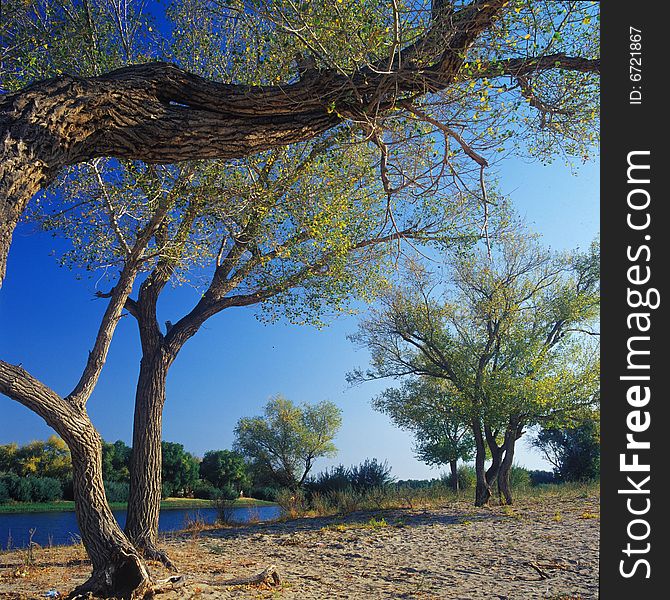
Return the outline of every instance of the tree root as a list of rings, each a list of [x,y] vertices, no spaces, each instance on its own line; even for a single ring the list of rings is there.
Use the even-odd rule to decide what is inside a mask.
[[[135,546],[145,559],[162,563],[166,568],[173,572],[177,572],[178,568],[165,551],[159,549],[152,545],[146,545],[142,546]]]
[[[68,596],[68,600],[77,600],[85,598],[117,598],[125,600],[139,600],[152,590],[152,582],[147,569],[138,555],[120,551],[117,558],[109,563],[104,569],[95,570],[88,580],[73,590]]]

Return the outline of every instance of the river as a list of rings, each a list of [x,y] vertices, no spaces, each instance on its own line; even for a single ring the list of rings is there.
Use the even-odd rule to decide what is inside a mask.
[[[0,549],[20,548],[27,546],[30,538],[30,530],[34,528],[33,541],[41,546],[56,545],[66,545],[80,542],[79,532],[74,511],[51,511],[26,513],[0,514]],[[159,531],[164,532],[183,530],[188,524],[197,520],[210,524],[216,522],[217,510],[212,508],[201,508],[197,509],[167,509],[161,511],[159,519]],[[244,523],[252,520],[267,521],[278,518],[282,512],[278,505],[265,505],[256,507],[242,507],[231,509],[228,520],[232,523]],[[115,516],[122,528],[125,523],[126,509],[113,511]]]

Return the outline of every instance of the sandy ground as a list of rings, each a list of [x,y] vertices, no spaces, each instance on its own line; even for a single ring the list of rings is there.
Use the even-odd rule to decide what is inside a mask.
[[[173,599],[256,598],[315,600],[343,598],[360,599],[532,599],[536,598],[571,599],[597,598],[599,523],[599,502],[597,496],[524,501],[512,507],[474,508],[464,503],[430,510],[400,510],[354,513],[345,517],[313,518],[236,528],[209,530],[172,536],[164,544],[186,577],[174,590],[167,584],[157,598]],[[26,554],[21,551],[0,553],[0,599],[44,598],[49,589],[65,593],[88,576],[89,570],[82,547],[37,548],[33,566],[25,568]],[[242,585],[223,585],[226,580],[254,575],[274,564],[280,577],[280,584]],[[156,578],[171,575],[156,564],[150,564]]]

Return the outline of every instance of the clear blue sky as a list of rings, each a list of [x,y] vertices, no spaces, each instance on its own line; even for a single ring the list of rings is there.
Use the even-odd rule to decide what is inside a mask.
[[[335,442],[339,449],[337,459],[317,462],[316,471],[340,462],[349,465],[373,457],[389,461],[397,478],[437,477],[439,473],[413,458],[411,436],[393,427],[387,417],[371,410],[369,400],[386,385],[376,382],[349,388],[344,375],[354,367],[367,365],[367,352],[355,349],[345,336],[356,329],[357,317],[342,317],[325,330],[287,325],[262,325],[254,319],[254,308],[231,309],[211,319],[184,348],[170,371],[164,417],[164,439],[183,443],[187,450],[201,457],[206,450],[230,448],[234,425],[240,417],[259,414],[268,397],[279,392],[296,402],[333,401],[343,409],[343,426]],[[19,364],[60,393],[68,393],[77,381],[104,307],[104,301],[94,299],[96,279],[76,281],[70,271],[59,268],[51,253],[63,243],[24,224],[16,232],[10,254],[7,277],[0,293],[0,359]],[[599,231],[599,177],[597,164],[583,165],[575,178],[563,165],[545,166],[514,161],[500,169],[501,190],[511,196],[517,209],[553,249],[586,248]],[[105,439],[131,441],[134,388],[141,358],[135,322],[128,316],[119,325],[103,375],[89,403],[90,416]],[[46,438],[52,432],[40,418],[10,399],[0,396],[0,444]],[[187,287],[171,291],[161,307],[165,319],[174,320],[197,300],[197,292]],[[548,464],[529,449],[522,438],[517,455],[517,463],[530,468],[549,468]]]

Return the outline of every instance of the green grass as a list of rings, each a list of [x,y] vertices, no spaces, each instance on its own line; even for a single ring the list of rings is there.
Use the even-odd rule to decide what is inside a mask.
[[[0,504],[0,514],[64,511],[74,511],[74,501],[57,501],[48,503],[24,503],[12,502],[5,504]],[[182,498],[167,498],[161,502],[161,509],[180,509],[203,508],[213,508],[212,501],[200,499]],[[238,498],[232,504],[233,507],[248,507],[270,505],[275,503],[249,498]],[[111,502],[110,507],[114,510],[126,508],[126,503],[120,502]]]

